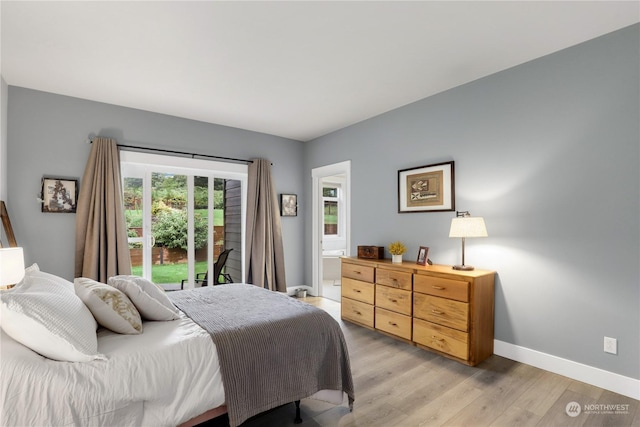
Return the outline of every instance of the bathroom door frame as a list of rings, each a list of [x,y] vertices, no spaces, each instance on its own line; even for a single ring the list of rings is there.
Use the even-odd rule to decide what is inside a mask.
[[[351,209],[350,205],[351,185],[351,160],[345,161],[312,169],[312,250],[312,293],[318,296],[322,296],[322,279],[323,275],[322,266],[322,255],[323,223],[323,190],[322,192],[323,178],[330,177],[336,175],[345,175],[344,194],[345,224],[346,256],[350,254],[350,235]]]

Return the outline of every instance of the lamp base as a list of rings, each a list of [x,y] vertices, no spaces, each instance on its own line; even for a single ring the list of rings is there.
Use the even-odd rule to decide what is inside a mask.
[[[452,268],[455,270],[468,271],[474,270],[474,268],[473,266],[465,265],[455,265]]]

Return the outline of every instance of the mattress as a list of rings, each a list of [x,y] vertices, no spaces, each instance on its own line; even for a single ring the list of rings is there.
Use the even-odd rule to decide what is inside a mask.
[[[179,320],[166,322],[145,322],[142,335],[120,335],[104,329],[98,330],[98,351],[106,355],[109,360],[78,363],[54,361],[43,357],[15,341],[0,330],[0,403],[0,426],[84,425],[135,426],[145,425],[162,426],[175,426],[224,403],[224,392],[216,348],[209,334],[181,312]]]

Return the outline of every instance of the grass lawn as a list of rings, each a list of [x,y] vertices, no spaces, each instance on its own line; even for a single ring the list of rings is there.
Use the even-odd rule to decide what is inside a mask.
[[[326,215],[325,213],[324,218],[324,223],[327,224],[337,224],[337,215]]]
[[[337,224],[337,220],[338,220],[337,216],[336,207],[329,206],[325,206],[324,209],[324,224]]]
[[[152,281],[158,284],[177,283],[181,283],[182,280],[188,278],[188,263],[177,263],[179,264],[174,264],[152,265]],[[195,269],[196,273],[203,273],[207,271],[207,262],[205,261],[195,263]],[[142,276],[142,266],[137,267],[132,267],[132,274],[138,276]]]

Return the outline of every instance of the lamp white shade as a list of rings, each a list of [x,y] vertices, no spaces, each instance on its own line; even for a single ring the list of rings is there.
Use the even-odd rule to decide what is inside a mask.
[[[486,237],[488,236],[484,220],[482,217],[460,217],[452,219],[449,237],[452,238],[481,237]]]
[[[15,248],[0,248],[0,286],[12,285],[18,283],[23,278],[25,273],[23,249],[24,248],[19,247]]]

